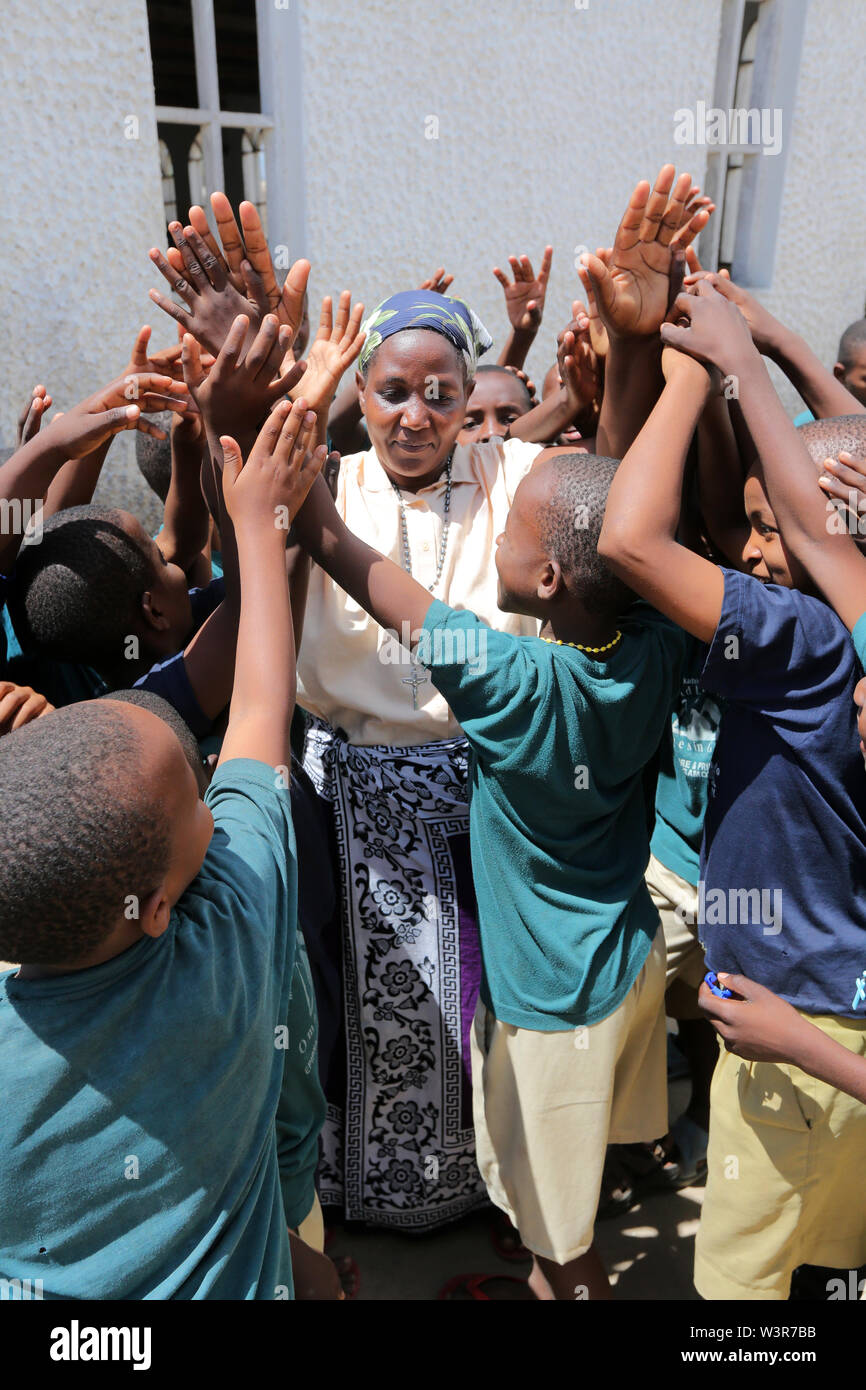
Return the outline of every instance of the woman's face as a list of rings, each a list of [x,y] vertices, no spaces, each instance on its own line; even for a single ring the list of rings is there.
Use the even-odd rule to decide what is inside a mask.
[[[440,333],[425,329],[406,329],[387,338],[373,354],[366,380],[357,373],[359,398],[372,443],[387,473],[400,486],[414,491],[437,479],[464,422],[468,394],[458,350]]]

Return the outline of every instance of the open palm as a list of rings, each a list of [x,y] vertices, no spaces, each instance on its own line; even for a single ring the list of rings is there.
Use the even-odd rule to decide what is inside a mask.
[[[611,336],[648,336],[657,332],[666,315],[671,296],[671,268],[677,258],[682,263],[684,251],[708,220],[710,213],[704,206],[686,218],[692,186],[690,174],[684,173],[675,181],[675,166],[665,165],[660,172],[654,188],[645,180],[636,186],[617,232],[613,248],[607,262],[598,255],[582,256],[581,278],[594,295],[601,319]]]

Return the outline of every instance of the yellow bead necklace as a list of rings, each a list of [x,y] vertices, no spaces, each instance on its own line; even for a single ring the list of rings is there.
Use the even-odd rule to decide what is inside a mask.
[[[605,653],[610,650],[618,644],[622,637],[622,632],[618,629],[614,639],[605,645],[596,647],[570,642],[564,642],[560,639],[542,638],[541,640],[552,644],[568,646],[593,655]]]

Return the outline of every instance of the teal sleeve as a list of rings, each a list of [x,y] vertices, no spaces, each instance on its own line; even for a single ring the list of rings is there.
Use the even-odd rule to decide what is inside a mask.
[[[532,699],[537,683],[538,671],[529,654],[529,641],[491,628],[470,611],[453,609],[436,600],[428,610],[416,652],[417,660],[430,670],[432,682],[444,696],[470,742],[480,754],[504,756],[521,744],[532,719]]]
[[[862,667],[866,670],[866,611],[858,620],[851,634],[854,647],[859,661]]]

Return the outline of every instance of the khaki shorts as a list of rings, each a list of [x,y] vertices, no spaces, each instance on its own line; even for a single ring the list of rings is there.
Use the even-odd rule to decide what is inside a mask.
[[[722,1049],[712,1082],[707,1186],[696,1244],[695,1285],[704,1299],[787,1299],[793,1270],[802,1263],[847,1270],[866,1263],[866,1202],[863,1197],[863,1180],[866,1169],[866,1106],[788,1064],[746,1061]],[[810,1021],[858,1055],[866,1055],[866,1023],[847,1019],[808,1015]]]
[[[313,1204],[307,1215],[294,1233],[309,1246],[320,1253],[324,1253],[324,1224],[323,1215],[318,1196],[314,1194]]]
[[[704,953],[697,936],[698,888],[662,864],[655,856],[651,854],[645,877],[653,902],[659,913],[664,931],[667,957],[666,989],[678,978],[697,989],[700,985],[706,972]],[[678,907],[691,918],[691,926],[675,911]]]
[[[664,936],[659,927],[648,958],[627,997],[612,1014],[595,1025],[552,1032],[529,1030],[498,1021],[479,1000],[471,1034],[473,1101],[477,1162],[492,1201],[508,1215],[528,1249],[561,1265],[584,1254],[592,1244],[607,1144],[657,1139],[667,1128],[666,1051],[663,1005],[665,962]]]

